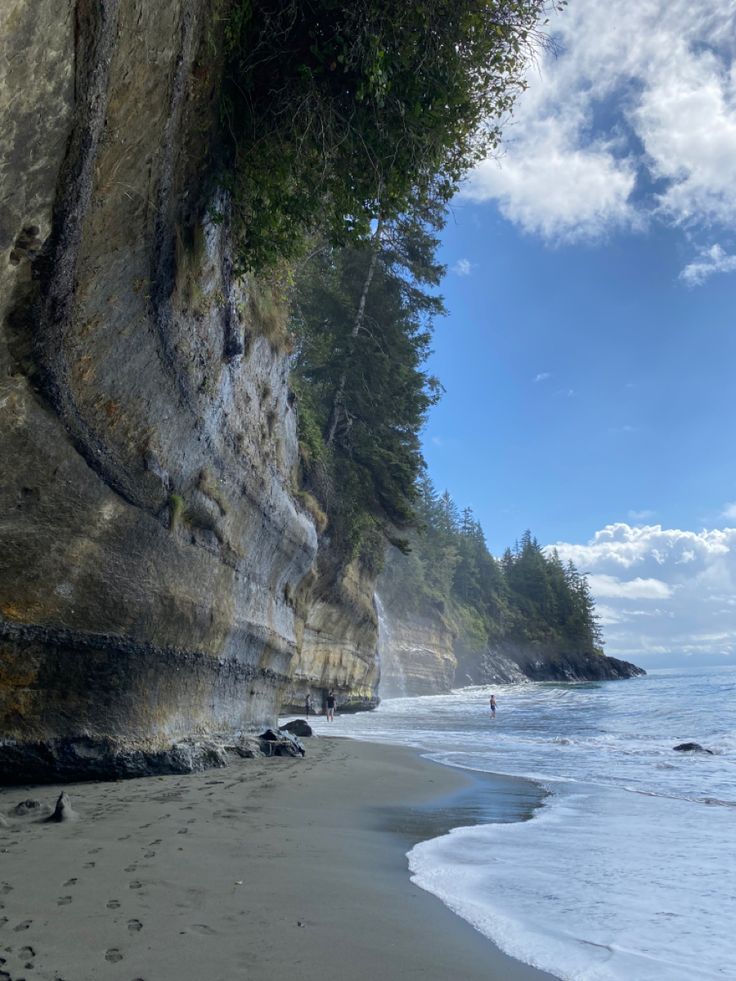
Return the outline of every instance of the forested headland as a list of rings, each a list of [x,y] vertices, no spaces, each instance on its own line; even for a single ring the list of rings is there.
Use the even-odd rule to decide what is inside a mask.
[[[419,482],[418,527],[411,535],[411,550],[406,554],[391,548],[380,583],[381,593],[389,597],[392,605],[420,616],[428,611],[442,618],[456,635],[455,652],[460,663],[458,682],[467,674],[476,681],[484,678],[484,660],[502,652],[528,663],[539,657],[553,663],[559,657],[602,654],[603,642],[587,580],[570,561],[564,565],[556,551],[546,552],[529,530],[498,559],[489,552],[482,527],[468,506],[460,511],[447,491],[439,496],[426,473]]]

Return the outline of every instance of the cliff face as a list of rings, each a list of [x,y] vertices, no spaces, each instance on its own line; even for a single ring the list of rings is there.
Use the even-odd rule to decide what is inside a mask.
[[[470,651],[459,651],[456,684],[475,684],[516,683],[528,681],[554,681],[574,683],[592,681],[621,680],[644,675],[645,671],[632,663],[608,656],[590,652],[547,653],[508,643],[504,643],[484,652]]]
[[[399,613],[394,606],[388,610],[377,594],[376,603],[379,624],[380,696],[386,698],[433,694],[448,691],[453,687],[457,663],[454,651],[455,634],[437,611],[428,610],[422,615],[405,611]]]
[[[328,545],[319,556],[315,573],[303,582],[301,598],[296,605],[303,611],[299,626],[298,655],[294,662],[290,681],[282,699],[282,711],[303,713],[307,693],[315,711],[323,708],[324,697],[329,689],[334,689],[341,712],[374,708],[378,703],[379,661],[376,654],[378,633],[373,600],[374,578],[365,572],[354,561],[345,568],[331,558]]]
[[[304,643],[300,672],[314,685],[337,685],[367,703],[374,697],[375,621],[370,613],[343,645],[349,615],[333,597],[323,602],[314,568],[318,535],[290,492],[297,461],[296,422],[288,391],[288,358],[268,341],[248,314],[247,289],[233,282],[226,223],[213,224],[206,216],[222,203],[205,195],[208,135],[216,112],[216,72],[202,57],[216,24],[208,0],[7,0],[0,11],[0,111],[3,123],[0,199],[0,451],[3,462],[0,489],[0,772],[6,779],[84,772],[111,773],[197,765],[197,747],[183,757],[172,744],[213,733],[233,733],[272,721]]]
[[[428,605],[419,613],[408,610],[395,593],[383,602],[377,595],[376,602],[379,620],[380,696],[386,698],[443,693],[466,685],[514,684],[536,681],[576,682],[632,678],[645,673],[642,669],[627,661],[591,653],[552,655],[530,651],[507,643],[484,652],[473,649],[455,626],[439,610]]]

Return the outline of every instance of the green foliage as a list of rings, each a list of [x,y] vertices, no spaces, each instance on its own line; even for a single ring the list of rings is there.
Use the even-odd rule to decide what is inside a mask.
[[[400,607],[419,613],[429,606],[440,612],[457,628],[459,649],[480,655],[490,647],[510,645],[518,650],[537,651],[547,656],[564,653],[600,652],[602,641],[587,581],[571,563],[564,567],[556,552],[548,556],[527,530],[513,551],[508,548],[499,562],[489,552],[480,526],[469,507],[459,513],[448,492],[438,496],[426,474],[420,479],[418,509],[421,528],[411,538],[412,551],[408,557],[390,551],[380,586],[381,593]]]
[[[255,333],[266,337],[275,351],[282,351],[288,348],[290,340],[288,325],[290,314],[290,297],[293,284],[291,273],[284,261],[272,264],[272,267],[258,275],[253,274],[248,279],[245,308],[242,312],[245,316],[248,327]]]
[[[335,0],[231,0],[224,28],[228,62],[222,106],[222,120],[232,148],[228,181],[243,245],[240,265],[257,269],[284,257],[300,255],[306,234],[318,226],[336,243],[369,238],[371,220],[406,214],[414,197],[436,196],[447,202],[468,169],[498,144],[500,119],[509,112],[516,96],[524,87],[525,68],[537,36],[537,24],[551,0],[409,0],[405,3],[371,0],[346,3]]]
[[[371,241],[358,246],[320,249],[298,275],[293,329],[295,350],[291,384],[297,396],[303,482],[329,514],[333,538],[350,558],[361,554],[366,563],[377,569],[386,538],[394,538],[414,522],[417,480],[423,465],[418,435],[428,409],[439,397],[439,384],[422,369],[430,347],[432,318],[443,311],[442,302],[432,291],[442,272],[434,257],[437,243],[434,224],[441,218],[426,209],[377,227]]]

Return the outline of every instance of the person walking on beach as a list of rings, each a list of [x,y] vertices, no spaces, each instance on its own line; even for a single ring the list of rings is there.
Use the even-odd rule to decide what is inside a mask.
[[[310,716],[311,704],[311,695],[307,692],[305,699],[305,713],[307,720]]]
[[[492,719],[496,719],[496,697],[494,693],[490,697],[490,711]]]
[[[335,695],[333,690],[331,689],[328,693],[326,701],[326,716],[328,722],[334,721],[335,699]]]

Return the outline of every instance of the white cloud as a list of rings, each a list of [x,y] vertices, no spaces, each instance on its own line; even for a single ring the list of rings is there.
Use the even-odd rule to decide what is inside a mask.
[[[736,255],[728,255],[720,245],[716,244],[700,252],[699,258],[693,261],[683,268],[679,275],[681,280],[691,287],[700,286],[711,276],[717,273],[726,273],[736,271]]]
[[[736,502],[733,502],[726,505],[722,513],[722,517],[731,520],[736,520]]]
[[[549,239],[597,239],[612,226],[625,226],[634,223],[635,215],[628,202],[635,183],[635,169],[626,162],[617,163],[604,145],[583,149],[576,146],[575,133],[555,120],[525,123],[524,137],[517,143],[510,144],[506,155],[500,160],[486,160],[479,165],[462,193],[471,200],[482,201],[491,198],[498,200],[502,213],[527,231]]]
[[[541,372],[536,375],[533,380],[537,383],[550,379],[552,377],[551,373],[547,372]]]
[[[450,269],[459,276],[470,276],[474,265],[466,258],[459,258]]]
[[[602,601],[598,606],[609,653],[636,661],[637,654],[736,654],[736,527],[694,531],[664,528],[658,524],[636,526],[620,522],[603,527],[585,544],[557,543],[556,547],[563,561],[572,560],[580,571],[587,573],[593,596]]]
[[[640,577],[630,580],[621,580],[614,576],[602,574],[598,575],[589,575],[589,583],[594,595],[606,598],[649,599],[658,599],[669,598],[672,594],[672,588],[660,580],[652,578],[645,579]]]
[[[641,227],[654,217],[686,227],[708,222],[732,223],[736,218],[736,4],[731,0],[576,0],[552,22],[558,52],[542,52],[528,75],[528,91],[519,99],[502,158],[483,161],[462,192],[471,200],[497,200],[503,214],[526,230],[553,241],[594,238],[620,227]],[[659,184],[648,195],[636,194],[638,173]]]

